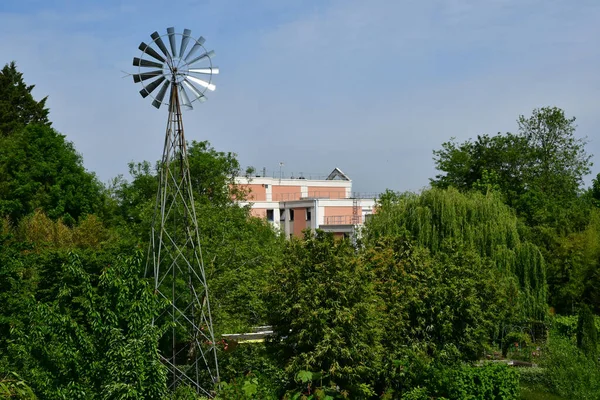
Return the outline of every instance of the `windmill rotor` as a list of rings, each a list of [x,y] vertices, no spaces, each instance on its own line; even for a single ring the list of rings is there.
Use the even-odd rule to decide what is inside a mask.
[[[138,72],[132,76],[135,83],[141,83],[142,89],[138,92],[144,97],[153,97],[152,105],[159,109],[163,105],[169,105],[173,96],[166,96],[167,89],[177,90],[181,105],[186,109],[192,109],[192,103],[196,101],[202,102],[206,100],[205,92],[217,89],[213,81],[213,75],[219,74],[219,68],[212,65],[212,59],[215,55],[214,51],[208,51],[204,46],[205,40],[202,36],[196,39],[191,36],[191,30],[185,28],[183,33],[177,33],[171,26],[163,36],[156,32],[150,34],[152,41],[148,43],[142,42],[138,47],[141,51],[141,56],[133,58],[133,65],[138,67]]]

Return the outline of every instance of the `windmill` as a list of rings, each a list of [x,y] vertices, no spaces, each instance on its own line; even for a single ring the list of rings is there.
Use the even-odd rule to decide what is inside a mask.
[[[144,98],[151,97],[153,107],[168,106],[168,116],[163,153],[160,165],[160,180],[152,226],[146,275],[154,279],[155,293],[170,304],[159,319],[172,325],[160,342],[162,359],[169,371],[168,382],[171,389],[181,385],[188,385],[198,392],[211,397],[213,387],[219,380],[216,343],[213,329],[208,290],[202,256],[197,218],[194,202],[181,109],[192,109],[192,103],[206,101],[205,92],[216,90],[211,78],[220,71],[212,65],[213,51],[207,51],[204,46],[205,38],[194,39],[189,28],[178,34],[173,28],[167,28],[167,33],[161,36],[157,31],[151,34],[152,42],[140,44],[141,56],[133,58],[133,65],[138,67],[138,73],[132,74],[134,82],[142,85],[140,93]]]

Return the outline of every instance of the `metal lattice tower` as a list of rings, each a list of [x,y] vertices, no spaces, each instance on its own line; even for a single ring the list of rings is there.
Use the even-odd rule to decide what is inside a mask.
[[[155,293],[170,303],[160,319],[171,324],[170,329],[160,341],[161,358],[169,370],[169,387],[173,389],[180,385],[188,385],[200,393],[212,397],[214,386],[219,380],[217,352],[211,315],[209,297],[200,244],[200,239],[181,111],[182,107],[190,110],[194,101],[205,101],[204,91],[215,89],[211,76],[218,73],[218,68],[212,66],[211,58],[215,53],[206,51],[203,38],[193,39],[190,30],[184,30],[183,34],[176,34],[173,28],[168,28],[166,35],[161,36],[155,31],[151,36],[153,40],[150,44],[141,43],[139,47],[142,52],[141,58],[134,58],[133,65],[139,67],[139,73],[133,75],[134,82],[142,82],[143,88],[139,93],[144,97],[150,96],[154,99],[152,104],[158,109],[163,104],[168,105],[169,111],[162,159],[160,166],[160,179],[153,222],[146,275],[154,278]],[[170,52],[162,39],[168,37]],[[163,101],[168,90],[168,101]],[[193,46],[186,52],[189,43]],[[151,94],[160,87],[156,95]]]

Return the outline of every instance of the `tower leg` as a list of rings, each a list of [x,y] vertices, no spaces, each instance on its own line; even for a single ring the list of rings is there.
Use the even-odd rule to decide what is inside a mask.
[[[171,87],[171,99],[162,160],[160,166],[160,179],[154,218],[151,230],[151,237],[149,261],[153,266],[155,293],[170,304],[156,322],[161,323],[170,323],[171,327],[161,341],[161,358],[169,370],[169,386],[173,389],[180,385],[190,386],[198,392],[211,397],[215,385],[219,380],[219,374],[216,347],[206,279],[200,243],[200,238],[191,180],[177,85],[173,83]]]

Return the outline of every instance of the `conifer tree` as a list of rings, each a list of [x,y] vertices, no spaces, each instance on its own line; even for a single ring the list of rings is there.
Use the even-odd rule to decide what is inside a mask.
[[[596,361],[598,357],[597,346],[597,330],[595,325],[594,316],[588,306],[584,304],[581,308],[579,312],[576,336],[577,336],[577,346],[590,358]]]
[[[48,115],[49,111],[45,105],[47,97],[39,101],[35,100],[31,93],[35,85],[26,85],[23,79],[23,74],[17,71],[15,61],[5,65],[0,72],[0,136],[6,136],[11,134],[27,125],[32,123],[50,126]]]

